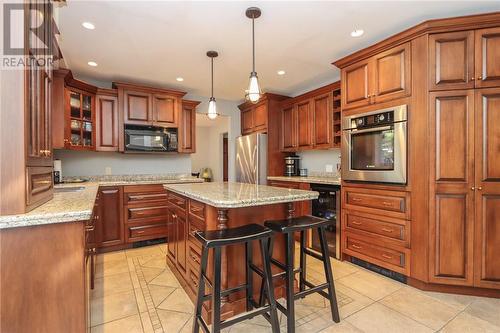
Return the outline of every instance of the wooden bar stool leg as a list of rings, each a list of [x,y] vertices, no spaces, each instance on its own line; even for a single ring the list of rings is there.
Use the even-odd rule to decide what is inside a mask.
[[[265,284],[265,288],[270,308],[270,314],[272,329],[272,333],[280,333],[279,324],[277,313],[277,307],[275,298],[274,293],[274,287],[272,281],[273,280],[272,275],[270,263],[270,259],[269,246],[270,239],[259,240],[261,249],[263,271]]]
[[[202,251],[202,255],[200,267],[200,275],[198,281],[198,289],[194,320],[193,327],[193,333],[199,333],[199,323],[198,318],[201,318],[202,312],[203,298],[205,294],[205,282],[203,276],[206,275],[206,271],[208,258],[208,248],[203,247]]]
[[[299,285],[299,289],[300,291],[304,291],[305,289],[306,273],[306,255],[305,251],[306,239],[306,235],[304,230],[300,232],[300,270]]]
[[[252,304],[251,299],[253,299],[253,273],[250,267],[252,264],[253,251],[252,248],[252,242],[250,241],[245,243],[246,266],[246,307],[247,311],[251,311],[253,309],[253,305]]]
[[[318,230],[319,235],[324,267],[326,278],[328,285],[328,290],[331,310],[332,316],[333,321],[337,323],[340,322],[338,307],[334,283],[329,254],[326,238],[325,231],[325,227],[319,227]]]
[[[217,333],[221,330],[220,326],[221,318],[221,247],[215,247],[214,252],[213,275],[214,275],[212,283],[212,332]]]
[[[287,305],[286,309],[287,315],[287,333],[295,333],[295,323],[294,300],[294,241],[294,237],[293,233],[286,233],[285,237],[286,239],[286,250],[285,248],[286,258],[285,264],[286,270],[286,293],[287,297],[286,301]]]

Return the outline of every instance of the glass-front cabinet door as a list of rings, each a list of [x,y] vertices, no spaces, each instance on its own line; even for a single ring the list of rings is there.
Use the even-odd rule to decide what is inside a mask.
[[[68,149],[74,149],[95,150],[95,100],[95,96],[76,89],[67,88],[66,91],[67,105],[67,109],[65,139],[65,147]]]

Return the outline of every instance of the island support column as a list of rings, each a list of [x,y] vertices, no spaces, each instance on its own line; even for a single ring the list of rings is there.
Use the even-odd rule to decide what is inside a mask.
[[[221,290],[225,290],[228,288],[227,277],[227,256],[226,249],[224,246],[221,250],[221,268],[222,272],[221,277]],[[217,211],[218,214],[217,219],[217,230],[224,230],[228,228],[228,209],[223,209],[219,208]],[[222,297],[222,302],[227,302],[229,296]]]

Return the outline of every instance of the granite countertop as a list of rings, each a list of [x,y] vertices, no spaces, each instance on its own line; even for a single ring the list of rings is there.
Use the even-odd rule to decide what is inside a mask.
[[[270,186],[230,182],[216,182],[214,183],[192,184],[186,184],[164,185],[165,189],[218,208],[236,208],[263,205],[310,200],[318,198],[320,193],[313,191],[279,188]]]
[[[285,181],[294,182],[311,183],[320,184],[337,185],[341,185],[341,181],[340,178],[327,177],[315,176],[299,177],[301,176],[268,176],[267,178],[268,180]]]
[[[123,178],[115,177],[115,179],[90,179],[89,181],[81,183],[67,183],[59,184],[54,186],[55,190],[53,199],[26,214],[8,215],[0,216],[0,229],[58,223],[82,221],[87,220],[91,217],[92,211],[99,186],[111,186],[130,185],[153,184],[190,183],[196,183],[203,182],[203,179],[190,177],[174,178],[171,177],[163,178],[146,179],[142,178],[135,179],[132,177]],[[75,188],[80,190],[70,191],[57,191],[62,188]]]

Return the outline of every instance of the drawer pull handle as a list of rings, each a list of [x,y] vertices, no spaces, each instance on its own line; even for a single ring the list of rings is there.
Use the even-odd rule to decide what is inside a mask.
[[[385,228],[381,228],[381,230],[388,233],[392,233],[394,231],[391,229]]]
[[[195,261],[196,263],[200,264],[200,259],[196,256],[191,253],[190,252],[191,259]]]
[[[352,198],[352,201],[356,202],[360,202],[363,200],[360,198]]]
[[[388,202],[383,201],[385,202],[381,203],[385,206],[389,206],[388,207],[392,206],[392,203]]]
[[[91,226],[87,226],[86,225],[85,230],[89,232],[94,230],[95,228],[95,226],[93,225]]]
[[[357,244],[352,244],[352,247],[356,249],[362,249],[362,246],[356,245]]]
[[[38,180],[40,181],[35,181],[34,184],[39,185],[45,185],[53,183],[50,181],[52,180]]]
[[[191,211],[194,212],[199,212],[203,210],[203,207],[191,207]]]
[[[352,224],[357,225],[362,225],[362,222],[352,221],[351,222]]]
[[[140,230],[135,232],[138,234],[142,234],[146,231],[142,230]]]
[[[382,254],[382,257],[388,259],[393,259],[393,257],[389,255],[385,254]]]

